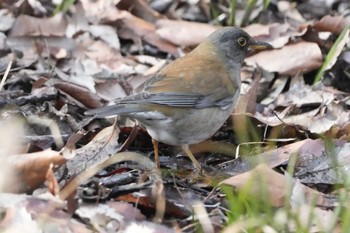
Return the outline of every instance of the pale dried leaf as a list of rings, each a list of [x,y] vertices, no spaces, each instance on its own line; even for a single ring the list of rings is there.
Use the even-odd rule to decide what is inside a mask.
[[[99,171],[113,164],[126,161],[133,161],[137,163],[147,170],[150,171],[154,171],[156,165],[149,158],[140,154],[133,152],[121,152],[113,155],[101,163],[100,162],[96,165],[88,168],[80,174],[71,180],[66,185],[59,194],[59,196],[62,200],[66,200],[77,188],[80,185],[84,183]],[[153,172],[151,175],[155,175]]]
[[[82,147],[76,150],[76,156],[72,159],[67,162],[68,171],[70,175],[75,175],[88,168],[100,164],[108,158],[110,154],[114,154],[117,150],[119,134],[119,129],[113,125],[105,128],[98,133],[89,143]]]
[[[169,20],[165,19],[161,19],[156,22],[156,34],[160,36],[161,38],[171,42],[172,43],[179,46],[192,46],[197,45],[202,42],[205,38],[218,29],[218,27],[203,23],[183,21]]]
[[[58,182],[55,176],[53,169],[53,164],[50,164],[50,165],[46,174],[46,183],[48,187],[49,192],[53,195],[57,195],[58,194],[60,189],[59,186]]]
[[[275,104],[278,106],[287,106],[294,105],[298,107],[301,107],[305,105],[312,104],[322,104],[327,105],[331,103],[335,98],[334,94],[330,92],[328,92],[318,87],[308,86],[310,85],[305,85],[304,82],[294,82],[290,87],[289,91],[283,94],[280,94],[276,100]]]
[[[258,199],[262,197],[267,195],[271,204],[274,206],[279,207],[283,206],[287,204],[286,199],[288,196],[288,191],[290,186],[294,187],[297,183],[299,186],[299,191],[305,195],[305,199],[307,203],[311,204],[313,200],[316,200],[316,203],[322,205],[330,207],[335,203],[331,203],[322,196],[322,194],[295,181],[288,175],[286,176],[279,173],[270,168],[265,164],[261,164],[256,167],[250,171],[244,173],[227,179],[221,182],[220,181],[220,185],[228,185],[234,187],[237,191],[243,190],[248,194]]]
[[[247,191],[248,186],[249,190],[248,194],[251,195],[256,196],[256,198],[264,193],[268,195],[270,201],[273,206],[283,206],[285,203],[285,198],[287,193],[287,187],[286,178],[282,175],[274,171],[265,164],[261,164],[256,167],[250,171],[244,173],[236,176],[234,176],[220,182],[220,186],[224,184],[229,185],[233,187],[237,190],[243,190]]]
[[[118,98],[124,97],[126,96],[126,92],[125,91],[118,80],[113,79],[111,80],[107,80],[101,83],[96,83],[96,87],[97,93],[101,98],[107,101],[112,101]]]
[[[350,20],[349,18],[345,18],[342,16],[335,16],[327,15],[323,17],[322,18],[322,19],[314,23],[313,27],[316,29],[320,31],[329,31],[338,34],[340,34],[345,27],[350,24]]]
[[[294,28],[290,26],[290,25],[286,23],[282,24],[277,23],[273,23],[273,24],[266,25],[258,24],[252,24],[244,28],[245,31],[249,34],[255,39],[259,41],[264,41],[269,43],[270,44],[275,48],[281,48],[288,43],[291,38],[301,36],[306,33],[306,28]]]
[[[100,40],[95,41],[89,38],[89,35],[82,35],[79,39],[79,46],[74,52],[78,59],[76,61],[74,65],[74,69],[75,73],[83,75],[84,74],[96,75],[102,72],[106,72],[109,74],[103,76],[109,76],[112,74],[127,74],[134,73],[134,68],[135,62],[125,57],[121,56],[120,51],[111,47],[106,43]]]
[[[138,18],[126,11],[121,11],[118,15],[118,19],[117,21],[120,26],[119,29],[118,34],[121,38],[128,39],[132,39],[137,45],[141,47],[141,39],[152,45],[158,48],[163,51],[170,53],[174,55],[178,55],[177,47],[168,41],[161,38],[156,32],[156,26],[140,18]]]
[[[59,13],[54,16],[46,19],[42,18],[36,18],[31,16],[25,15],[21,15],[17,18],[9,34],[10,37],[23,36],[64,36],[65,34],[68,23],[63,13]]]
[[[273,168],[280,165],[287,163],[290,158],[293,154],[299,153],[300,147],[305,143],[311,139],[304,139],[306,140],[299,141],[280,147],[276,149],[267,151],[257,155],[251,156],[241,159],[238,163],[234,163],[231,165],[228,163],[224,164],[220,167],[220,171],[224,171],[226,173],[230,175],[235,175],[243,173],[248,171],[252,168],[262,163],[266,164],[270,167]]]
[[[289,116],[283,119],[284,122],[289,124],[298,125],[302,126],[309,130],[313,133],[317,133],[319,134],[324,133],[332,127],[338,125],[336,126],[341,126],[348,122],[350,118],[350,112],[344,111],[343,106],[333,103],[328,105],[325,111],[325,115],[321,113],[324,112],[318,109],[305,113],[297,115]]]
[[[350,144],[339,141],[334,141],[334,151],[330,151],[325,148],[324,141],[318,139],[307,143],[302,147],[300,151],[300,155],[297,160],[295,169],[296,171],[295,176],[299,178],[301,182],[313,184],[323,183],[326,184],[336,184],[345,182],[350,172]]]
[[[273,50],[267,51],[263,51],[253,56],[246,58],[245,61],[248,65],[253,66],[258,65],[264,69],[270,72],[277,72],[283,75],[290,75],[292,76],[302,72],[302,74],[316,69],[320,67],[322,63],[322,54],[320,49],[316,43],[306,42],[298,42],[298,43],[287,45],[280,49]]]
[[[66,160],[61,156],[59,152],[50,150],[45,150],[45,151],[33,153],[8,156],[4,161],[4,168],[7,168],[2,170],[2,181],[0,182],[3,186],[1,190],[5,190],[9,192],[22,192],[31,191],[37,188],[45,182],[46,178],[46,174],[52,163],[56,169],[60,166],[66,163]]]
[[[0,31],[2,31],[3,32],[8,30],[11,29],[15,21],[15,19],[13,15],[10,11],[11,10],[5,9],[0,9]]]
[[[107,0],[99,1],[83,0],[79,2],[81,2],[85,17],[92,23],[107,22],[115,21],[120,13],[120,11],[116,8],[116,4],[121,0]]]
[[[305,20],[298,10],[296,8],[297,4],[296,6],[295,2],[283,1],[278,1],[277,4],[278,9],[280,13],[286,17],[290,18],[300,23],[305,22]]]
[[[119,39],[117,35],[116,31],[113,27],[105,25],[90,25],[89,30],[89,31],[95,38],[99,38],[101,40],[105,42],[112,48],[117,50],[118,52],[120,49],[120,44]]]
[[[326,232],[330,231],[334,232],[333,225],[334,211],[330,209],[326,210],[324,205],[322,209],[311,204],[310,201],[313,198],[317,198],[317,195],[321,197],[322,194],[308,188],[306,189],[299,181],[295,181],[291,193],[291,211],[298,216],[298,222],[304,229],[308,229],[308,232]],[[296,227],[293,221],[290,221],[290,224],[289,224],[291,231],[295,231]],[[334,203],[329,202],[329,204],[334,205]]]
[[[147,232],[152,233],[173,233],[177,232],[175,230],[167,227],[167,226],[154,223],[145,221],[141,222],[129,222],[131,223],[127,225],[124,232],[127,233],[142,232],[149,233]]]

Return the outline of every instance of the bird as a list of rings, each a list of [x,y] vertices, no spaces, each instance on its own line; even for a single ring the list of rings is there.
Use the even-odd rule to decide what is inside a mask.
[[[138,121],[147,131],[152,138],[154,148],[156,167],[160,167],[159,161],[158,142],[181,147],[191,160],[197,170],[201,170],[201,166],[190,150],[188,146],[206,140],[219,130],[234,110],[240,95],[241,82],[240,77],[240,71],[245,58],[250,51],[272,48],[270,44],[254,40],[250,35],[243,30],[235,27],[222,27],[211,34],[189,53],[184,56],[173,61],[166,65],[137,88],[131,95],[117,99],[110,105],[95,109],[86,110],[85,114],[98,118],[108,118],[118,116],[125,116]]]

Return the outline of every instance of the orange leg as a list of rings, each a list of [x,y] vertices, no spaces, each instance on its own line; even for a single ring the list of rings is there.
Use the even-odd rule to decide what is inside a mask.
[[[190,158],[194,165],[198,172],[199,171],[200,173],[201,169],[201,166],[192,153],[189,148],[189,145],[184,144],[183,146],[182,144],[182,148],[189,158]]]
[[[155,156],[156,168],[160,169],[158,168],[160,168],[159,153],[158,145],[158,141],[157,141],[153,139],[152,138],[152,142]]]

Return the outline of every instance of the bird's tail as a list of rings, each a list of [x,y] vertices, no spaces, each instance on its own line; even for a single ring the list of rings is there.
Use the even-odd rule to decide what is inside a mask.
[[[106,106],[99,108],[88,110],[83,113],[86,115],[93,116],[96,118],[107,118],[114,117],[118,115],[128,115],[131,113],[140,111],[138,109],[131,105],[109,105],[111,106]]]

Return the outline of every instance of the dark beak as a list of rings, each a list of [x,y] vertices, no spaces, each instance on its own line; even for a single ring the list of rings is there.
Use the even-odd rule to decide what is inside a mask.
[[[269,44],[265,42],[256,42],[252,43],[252,44],[248,46],[248,51],[252,51],[259,50],[269,49],[273,48],[272,45]]]

